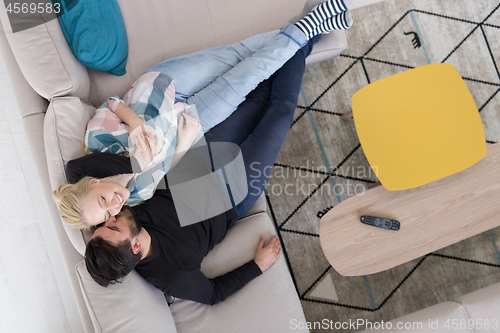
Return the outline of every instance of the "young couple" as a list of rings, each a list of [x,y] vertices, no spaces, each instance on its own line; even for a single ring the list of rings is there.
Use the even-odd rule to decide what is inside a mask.
[[[96,112],[96,116],[89,122],[85,142],[87,148],[94,153],[69,162],[66,168],[69,185],[63,185],[53,192],[62,219],[76,228],[97,227],[86,249],[86,266],[94,280],[103,286],[118,282],[134,268],[147,280],[166,294],[207,304],[214,304],[225,299],[270,267],[280,255],[280,243],[275,235],[265,247],[265,236],[261,236],[254,259],[232,271],[210,280],[200,272],[201,261],[214,246],[223,240],[227,232],[255,203],[268,182],[263,170],[274,164],[292,122],[305,67],[305,59],[322,35],[336,29],[347,29],[353,24],[348,10],[350,0],[329,0],[317,6],[304,18],[279,30],[251,37],[241,42],[167,60],[153,67],[136,81],[122,100],[113,96]],[[218,185],[221,193],[228,192],[232,207],[221,213],[182,227],[176,209],[171,180],[165,189],[154,189],[168,171],[169,180],[178,178],[195,179],[197,175],[214,171],[213,161],[201,154],[198,147],[191,148],[202,131],[209,148],[217,142],[228,142],[239,146],[246,174],[242,176],[252,188],[241,200],[235,201],[223,181]],[[209,206],[218,199],[212,191],[198,189],[207,200],[199,205]],[[199,115],[191,116],[181,112],[194,103]]]

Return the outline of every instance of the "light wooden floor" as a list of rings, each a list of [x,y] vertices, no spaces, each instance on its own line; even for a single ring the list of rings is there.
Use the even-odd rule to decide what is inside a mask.
[[[10,119],[5,111],[16,107],[5,72],[3,63],[0,58],[0,224],[0,333],[55,333],[84,332],[79,317],[56,241],[40,189],[23,131],[20,118]],[[9,112],[10,116],[18,112]],[[35,215],[35,211],[44,213]]]

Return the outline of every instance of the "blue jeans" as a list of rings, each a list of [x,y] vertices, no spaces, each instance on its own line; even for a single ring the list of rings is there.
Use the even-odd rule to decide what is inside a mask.
[[[195,105],[198,113],[200,122],[204,133],[226,119],[245,99],[248,94],[257,87],[259,83],[268,78],[307,43],[305,35],[294,25],[288,24],[281,29],[253,36],[238,43],[209,49],[187,55],[169,59],[154,66],[147,71],[159,71],[173,79],[176,92],[176,101]]]
[[[223,122],[216,126],[205,134],[205,141],[210,142],[231,142],[240,146],[245,166],[248,188],[248,195],[234,208],[239,218],[245,215],[254,204],[266,186],[270,171],[280,151],[292,122],[302,82],[305,65],[305,59],[310,53],[314,44],[320,40],[321,35],[313,38],[299,51],[268,79],[259,84],[257,88],[250,93],[242,104]]]

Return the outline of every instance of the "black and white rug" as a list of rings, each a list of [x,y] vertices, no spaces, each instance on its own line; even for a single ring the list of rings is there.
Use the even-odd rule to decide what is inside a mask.
[[[303,84],[304,90],[299,102],[294,122],[272,172],[267,189],[269,212],[277,227],[283,247],[307,320],[312,324],[326,319],[334,324],[363,320],[373,322],[387,321],[446,300],[453,300],[459,296],[500,281],[500,228],[494,229],[387,271],[363,277],[343,277],[330,266],[321,249],[319,238],[319,218],[332,207],[376,181],[359,143],[353,121],[340,119],[340,115],[351,110],[351,96],[362,87],[377,80],[421,65],[444,62],[453,64],[468,86],[479,110],[488,143],[500,142],[500,2],[487,0],[474,1],[460,0],[388,0],[371,6],[352,10],[354,25],[347,33],[349,48],[339,57],[307,67]],[[317,325],[310,332],[358,332],[365,328],[324,329]]]

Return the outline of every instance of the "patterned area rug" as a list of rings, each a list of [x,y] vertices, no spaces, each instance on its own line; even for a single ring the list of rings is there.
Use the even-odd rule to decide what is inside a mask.
[[[469,87],[480,113],[488,143],[500,142],[500,5],[498,1],[436,0],[389,0],[371,6],[353,10],[354,25],[347,33],[349,48],[340,57],[307,67],[303,85],[304,89],[297,108],[294,122],[271,174],[266,194],[270,214],[279,231],[284,250],[307,320],[312,323],[327,319],[335,324],[359,320],[374,322],[387,321],[446,300],[453,300],[462,295],[500,281],[500,256],[497,246],[500,241],[500,228],[491,230],[387,271],[367,276],[343,277],[330,266],[321,249],[319,238],[319,222],[322,215],[341,201],[363,190],[377,179],[368,164],[358,140],[353,120],[341,120],[339,116],[351,110],[350,98],[359,89],[371,82],[421,65],[444,62],[453,64]],[[341,329],[323,329],[317,325],[310,332],[359,332],[365,327]]]

